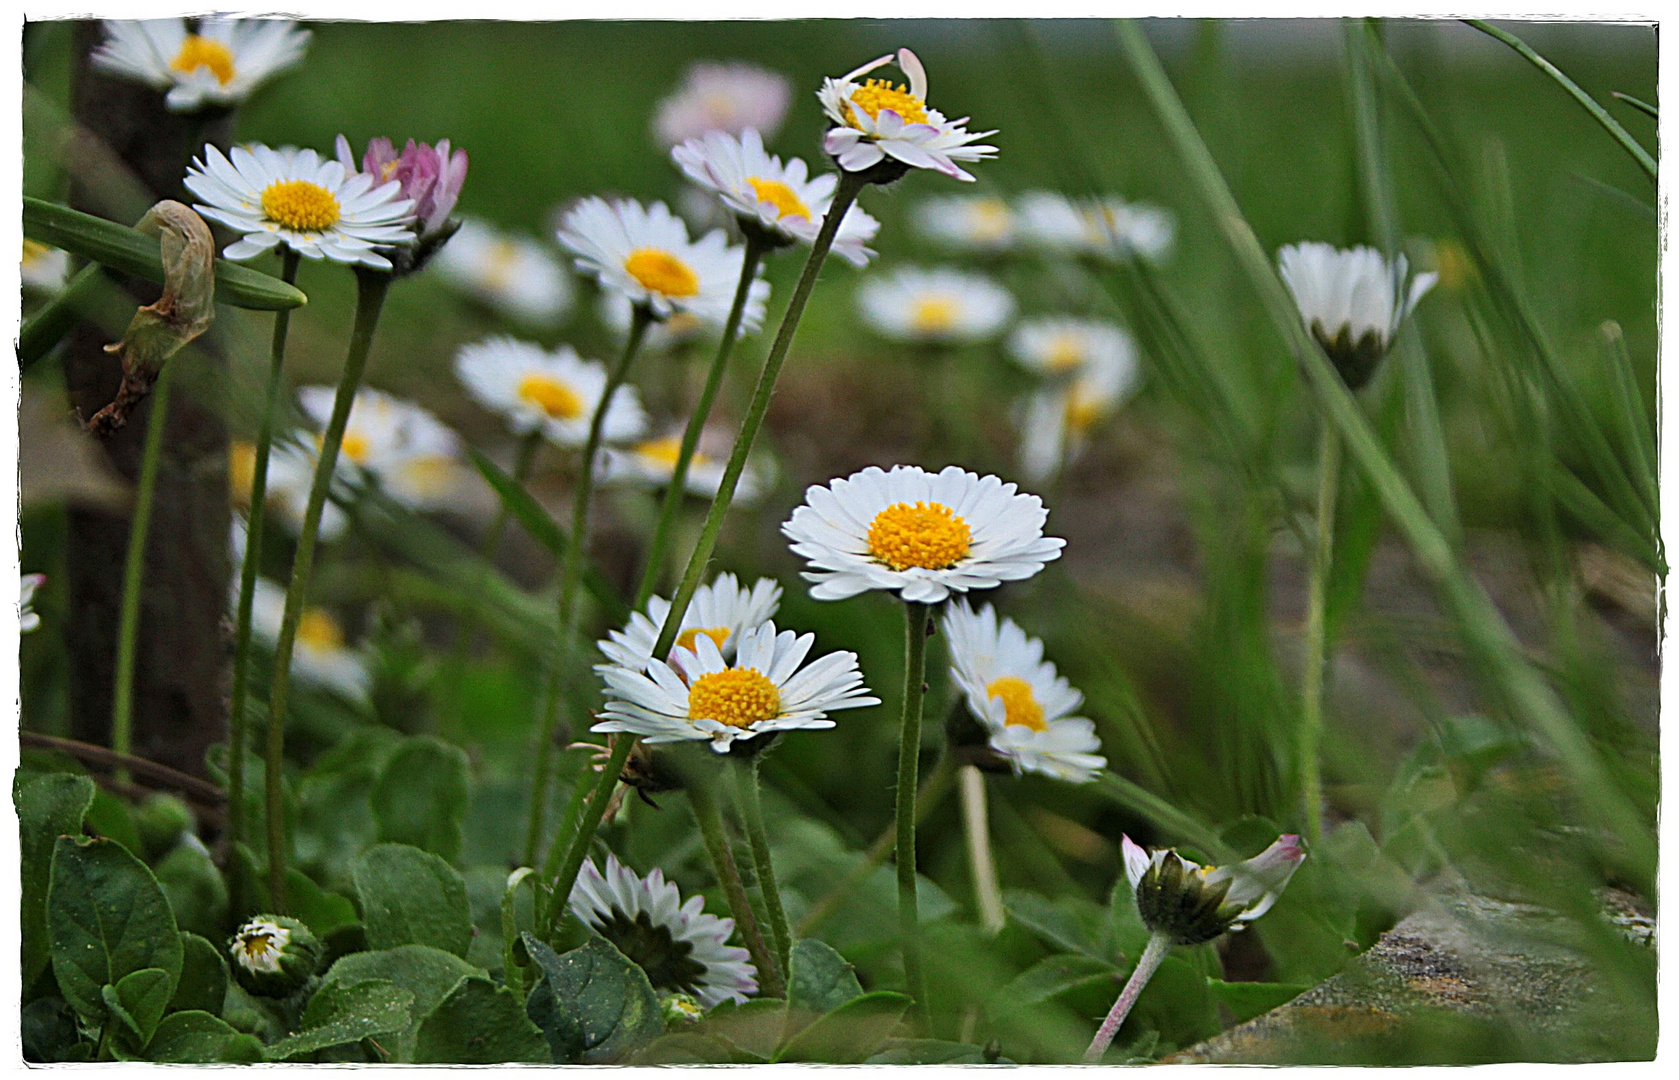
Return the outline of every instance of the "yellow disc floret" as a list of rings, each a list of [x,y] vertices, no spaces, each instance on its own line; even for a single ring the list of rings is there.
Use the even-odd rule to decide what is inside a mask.
[[[255,477],[256,451],[255,444],[241,440],[230,441],[228,467],[230,494],[236,504],[246,505],[249,501]]]
[[[971,529],[966,521],[943,504],[920,502],[912,503],[900,502],[886,508],[876,515],[869,527],[867,538],[870,555],[898,571],[916,567],[930,569],[948,569],[969,553],[971,542]]]
[[[353,463],[360,465],[365,463],[371,451],[371,444],[365,435],[352,431],[345,434],[342,439],[340,449],[341,455]]]
[[[779,181],[750,177],[747,181],[754,191],[758,201],[771,203],[776,209],[778,220],[789,216],[809,219],[811,214],[809,209],[789,186]]]
[[[1085,361],[1085,352],[1082,341],[1076,334],[1063,333],[1055,336],[1051,341],[1045,357],[1046,366],[1053,372],[1067,372],[1082,366]]]
[[[1044,731],[1048,728],[1044,718],[1044,708],[1036,701],[1031,685],[1025,680],[1015,676],[1003,676],[987,684],[987,697],[1003,699],[1007,725],[1026,727],[1033,731]]]
[[[297,640],[312,650],[318,652],[329,652],[339,650],[343,645],[343,634],[336,620],[328,613],[319,609],[308,609],[303,612],[296,632]]]
[[[1101,419],[1106,411],[1104,403],[1099,399],[1081,391],[1076,385],[1067,397],[1065,416],[1067,427],[1075,433],[1085,433]]]
[[[673,436],[643,442],[636,447],[636,453],[651,463],[673,471],[680,455],[680,440]]]
[[[913,303],[911,311],[911,325],[918,333],[931,334],[948,332],[955,326],[959,305],[950,297],[939,295],[918,297]]]
[[[695,643],[698,637],[702,634],[712,639],[720,650],[730,633],[729,627],[715,627],[713,628],[691,628],[680,633],[675,642],[676,646],[695,651]]]
[[[700,676],[692,685],[689,694],[689,720],[709,719],[733,727],[746,729],[756,723],[774,718],[780,714],[780,698],[778,688],[767,678],[754,668],[733,668]]]
[[[333,193],[310,181],[298,180],[284,180],[271,183],[261,193],[261,204],[264,216],[286,228],[301,232],[316,232],[329,229],[339,221],[341,216],[341,205]]]
[[[223,87],[233,80],[235,72],[233,56],[228,47],[220,42],[197,35],[187,35],[179,51],[170,64],[171,69],[184,75],[190,75],[202,67],[209,70]]]
[[[671,297],[689,297],[698,294],[700,284],[697,275],[685,262],[668,252],[654,248],[642,248],[634,251],[625,260],[624,269],[632,278],[649,291]]]
[[[882,110],[890,109],[899,115],[905,123],[926,123],[928,118],[924,103],[905,88],[880,79],[869,79],[861,86],[853,90],[846,108],[847,118],[851,126],[861,128],[853,108],[860,109],[876,120]]]
[[[572,388],[553,376],[541,373],[532,373],[523,377],[518,388],[519,398],[542,409],[551,418],[561,420],[572,420],[580,418],[584,411],[584,404],[581,398]]]

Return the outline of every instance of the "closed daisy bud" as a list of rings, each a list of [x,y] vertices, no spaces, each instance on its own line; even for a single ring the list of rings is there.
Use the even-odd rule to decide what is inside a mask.
[[[698,1000],[690,994],[678,992],[664,996],[660,1002],[664,1019],[668,1029],[680,1029],[703,1019],[705,1014]]]
[[[289,996],[303,987],[315,972],[321,955],[320,943],[306,925],[297,919],[275,915],[258,915],[241,926],[229,943],[233,974],[240,985],[248,992],[262,997],[281,998]]]
[[[1149,930],[1169,935],[1176,944],[1193,945],[1211,941],[1226,932],[1239,930],[1271,909],[1306,856],[1298,835],[1285,834],[1255,858],[1225,867],[1202,866],[1168,849],[1147,852],[1127,837],[1121,837],[1126,872],[1135,895],[1139,915]]]
[[[1406,316],[1439,279],[1436,273],[1421,273],[1408,281],[1408,262],[1402,254],[1388,260],[1371,247],[1342,250],[1323,243],[1303,243],[1282,248],[1278,255],[1279,271],[1295,301],[1304,322],[1338,369],[1350,390],[1358,390],[1368,383]]]

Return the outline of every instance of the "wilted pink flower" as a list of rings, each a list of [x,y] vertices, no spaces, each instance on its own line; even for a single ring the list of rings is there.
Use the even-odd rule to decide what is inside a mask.
[[[379,184],[394,179],[401,183],[403,197],[414,200],[417,229],[421,239],[429,238],[443,228],[456,204],[468,170],[468,155],[464,149],[451,150],[449,139],[440,140],[436,147],[410,139],[399,155],[390,139],[381,136],[370,140],[358,171],[347,139],[341,135],[337,139],[337,158],[348,172],[369,172]]]

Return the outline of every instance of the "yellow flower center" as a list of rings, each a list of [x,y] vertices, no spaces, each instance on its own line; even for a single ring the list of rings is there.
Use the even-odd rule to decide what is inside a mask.
[[[183,42],[180,50],[170,64],[171,69],[184,75],[190,75],[201,68],[208,68],[220,84],[224,86],[231,82],[235,73],[233,55],[227,46],[217,41],[196,35],[188,35]]]
[[[453,488],[458,476],[453,459],[440,455],[428,455],[411,459],[402,465],[402,475],[410,489],[422,497],[433,498],[443,495]]]
[[[1026,727],[1033,731],[1044,731],[1048,728],[1044,718],[1044,709],[1035,699],[1031,685],[1025,680],[1015,676],[1003,676],[991,682],[987,687],[987,693],[989,698],[1001,698],[1004,704],[1007,725]]]
[[[542,409],[550,418],[562,420],[573,420],[580,417],[584,410],[583,402],[579,395],[566,384],[548,374],[535,373],[524,376],[519,385],[518,395],[521,399]]]
[[[780,712],[779,689],[768,679],[754,668],[733,668],[700,676],[690,688],[689,720],[709,719],[732,727],[749,728],[756,723],[777,717]]]
[[[904,87],[894,85],[886,80],[870,79],[852,91],[846,109],[848,121],[851,126],[860,128],[853,107],[860,109],[876,120],[882,110],[889,109],[895,112],[907,123],[926,123],[928,119],[924,103]]]
[[[360,465],[365,463],[372,447],[365,435],[355,432],[347,432],[342,438],[340,451],[342,456],[354,463]]]
[[[995,198],[987,198],[973,204],[974,219],[974,233],[977,240],[994,241],[1002,238],[1008,231],[1011,221],[1010,212],[1007,205],[1003,200]]]
[[[518,264],[519,250],[515,244],[505,239],[495,240],[484,258],[484,274],[486,285],[493,290],[503,290],[512,284],[514,272]]]
[[[720,650],[730,633],[729,627],[716,627],[714,628],[693,628],[683,631],[676,640],[675,645],[695,652],[695,642],[701,634],[711,638]]]
[[[675,436],[647,441],[639,444],[636,449],[637,454],[652,463],[673,471],[680,454],[680,440]],[[695,460],[699,459],[696,453]]]
[[[967,555],[971,545],[971,529],[966,521],[943,504],[922,502],[910,503],[900,502],[886,508],[876,515],[869,527],[867,538],[870,554],[896,571],[917,567],[929,569],[946,569]]]
[[[655,248],[636,249],[625,261],[624,270],[647,290],[670,297],[690,297],[699,293],[699,278],[689,266],[671,253]]]
[[[790,216],[810,219],[810,211],[789,186],[779,181],[750,177],[747,181],[754,191],[758,200],[772,204],[777,210],[779,219]]]
[[[45,245],[29,239],[24,238],[22,249],[22,266],[29,266],[48,254],[51,249]]]
[[[1046,353],[1046,366],[1053,372],[1066,372],[1082,366],[1085,360],[1085,354],[1080,337],[1070,333],[1065,333],[1054,336]]]
[[[911,324],[914,330],[923,333],[940,333],[948,331],[954,327],[958,311],[958,306],[955,300],[947,296],[934,295],[917,298],[912,305]]]
[[[269,219],[289,229],[304,232],[313,232],[329,229],[341,219],[341,206],[334,194],[313,182],[301,180],[285,180],[272,182],[261,193],[261,204],[264,215]]]
[[[328,613],[320,609],[306,609],[300,618],[297,630],[297,640],[315,652],[329,652],[339,650],[343,645],[343,634],[336,620]]]
[[[1068,396],[1065,417],[1067,428],[1076,433],[1083,433],[1100,420],[1104,412],[1104,405],[1098,400],[1080,392],[1076,386]]]
[[[242,505],[248,503],[255,478],[256,452],[254,444],[246,441],[237,440],[230,442],[228,472],[231,499],[237,504]]]

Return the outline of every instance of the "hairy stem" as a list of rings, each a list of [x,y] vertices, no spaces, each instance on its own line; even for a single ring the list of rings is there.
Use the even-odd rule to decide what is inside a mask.
[[[1155,930],[1121,993],[1099,1028],[1084,1056],[1084,1064],[1100,1063],[1126,1017],[1149,980],[1168,954],[1172,944],[1170,936],[1160,931]]]
[[[772,998],[785,998],[785,985],[777,965],[764,940],[729,847],[721,816],[712,793],[707,786],[711,778],[696,778],[686,786],[691,804],[706,847],[735,919],[736,926],[757,970],[760,994]]]
[[[916,863],[916,796],[925,684],[925,660],[931,605],[905,601],[905,665],[896,798],[896,854],[901,951],[908,992],[915,1002],[914,1008],[925,1030],[929,1014],[919,946],[919,922]]]
[[[971,764],[960,768],[960,795],[976,903],[982,927],[989,933],[994,934],[1003,930],[1005,915],[989,832],[985,775]]]
[[[759,770],[762,754],[755,754],[746,762],[730,762],[752,852],[754,868],[767,915],[776,958],[783,977],[790,975],[791,936],[775,873],[764,820],[759,787]]]
[[[1317,516],[1317,537],[1310,570],[1306,643],[1298,753],[1308,841],[1316,843],[1321,836],[1323,798],[1320,755],[1328,649],[1327,602],[1333,559],[1333,531],[1340,472],[1340,438],[1333,425],[1325,421],[1320,435]]]

